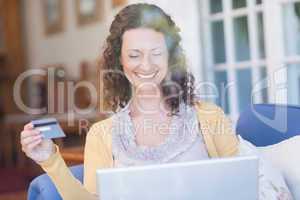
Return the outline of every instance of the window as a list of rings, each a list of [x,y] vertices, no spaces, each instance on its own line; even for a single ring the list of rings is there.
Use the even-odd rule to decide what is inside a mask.
[[[279,103],[300,104],[300,0],[278,0],[274,1],[262,0],[203,0],[201,7],[201,19],[203,31],[203,45],[205,77],[207,81],[212,81],[215,85],[214,89],[218,91],[218,95],[212,96],[214,101],[221,106],[233,119],[237,119],[239,113],[244,109],[247,104],[265,102]]]
[[[215,14],[213,13],[218,13],[223,11],[223,7],[222,0],[211,0],[210,3],[211,7],[210,5],[210,13]]]
[[[287,67],[287,84],[288,88],[287,93],[287,100],[289,104],[300,104],[300,1],[289,1],[283,3],[282,7],[283,27],[284,37],[283,35],[284,47],[284,62]]]
[[[203,25],[204,33],[203,42],[206,74],[205,76],[207,81],[214,81],[218,94],[213,100],[218,104],[223,107],[226,113],[231,115],[235,120],[238,115],[247,105],[251,103],[251,99],[255,102],[268,102],[268,89],[263,89],[252,95],[252,86],[265,78],[267,73],[266,64],[264,20],[264,15],[263,11],[264,5],[262,0],[204,0],[202,6],[202,12],[201,20]]]
[[[283,5],[283,23],[285,51],[285,55],[289,57],[292,56],[300,56],[300,2],[296,2],[292,3],[288,3]]]

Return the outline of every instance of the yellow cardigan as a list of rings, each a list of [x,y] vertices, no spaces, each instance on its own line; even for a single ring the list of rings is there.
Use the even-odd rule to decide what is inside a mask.
[[[45,161],[39,163],[43,169],[51,178],[60,194],[64,200],[71,200],[82,199],[87,200],[92,199],[96,199],[96,170],[103,168],[110,168],[113,166],[111,137],[111,131],[112,117],[106,119],[93,124],[87,135],[84,154],[84,181],[83,185],[72,175],[60,154],[57,145],[56,148],[56,153],[50,156],[50,158]],[[201,134],[203,135],[204,141],[210,157],[223,157],[236,155],[238,151],[238,140],[231,126],[231,124],[224,114],[223,110],[213,104],[202,102],[197,102],[195,105],[197,112],[197,116],[200,123]]]

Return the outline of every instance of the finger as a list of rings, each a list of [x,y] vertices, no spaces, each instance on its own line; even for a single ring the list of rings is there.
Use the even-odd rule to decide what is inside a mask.
[[[25,147],[29,145],[31,143],[37,140],[42,139],[43,135],[34,135],[36,136],[27,137],[21,140],[21,141],[22,146],[26,146]]]
[[[38,130],[35,129],[31,130],[23,130],[21,133],[21,137],[20,135],[21,139],[21,140],[25,138],[37,135],[39,135],[42,133]]]
[[[26,124],[25,123],[24,130],[30,130],[34,128],[33,124],[31,122]]]
[[[42,139],[39,139],[35,141],[29,144],[28,144],[26,149],[27,151],[31,151],[42,142]]]

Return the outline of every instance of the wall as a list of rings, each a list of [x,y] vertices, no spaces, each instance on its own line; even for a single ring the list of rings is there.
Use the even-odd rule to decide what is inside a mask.
[[[120,8],[113,9],[109,0],[103,0],[105,17],[103,21],[81,27],[78,27],[76,23],[76,14],[74,8],[75,0],[65,0],[65,31],[56,35],[46,37],[44,33],[42,8],[41,1],[37,0],[26,0],[23,7],[24,12],[25,35],[27,58],[27,64],[29,68],[35,68],[42,67],[49,64],[65,64],[70,75],[75,77],[79,77],[79,63],[83,60],[94,60],[100,53],[106,36],[107,36],[109,26],[114,16]],[[150,0],[142,1],[128,0],[128,3],[143,2],[155,3],[171,15],[177,24],[182,30],[183,46],[186,51],[191,68],[198,79],[200,79],[201,70],[200,66],[201,64],[199,17],[199,13],[197,5],[197,0]]]

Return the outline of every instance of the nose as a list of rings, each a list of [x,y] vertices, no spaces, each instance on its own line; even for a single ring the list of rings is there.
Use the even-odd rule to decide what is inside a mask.
[[[144,56],[141,64],[142,70],[146,72],[151,71],[152,65],[152,63],[151,58],[149,54],[144,54]]]

